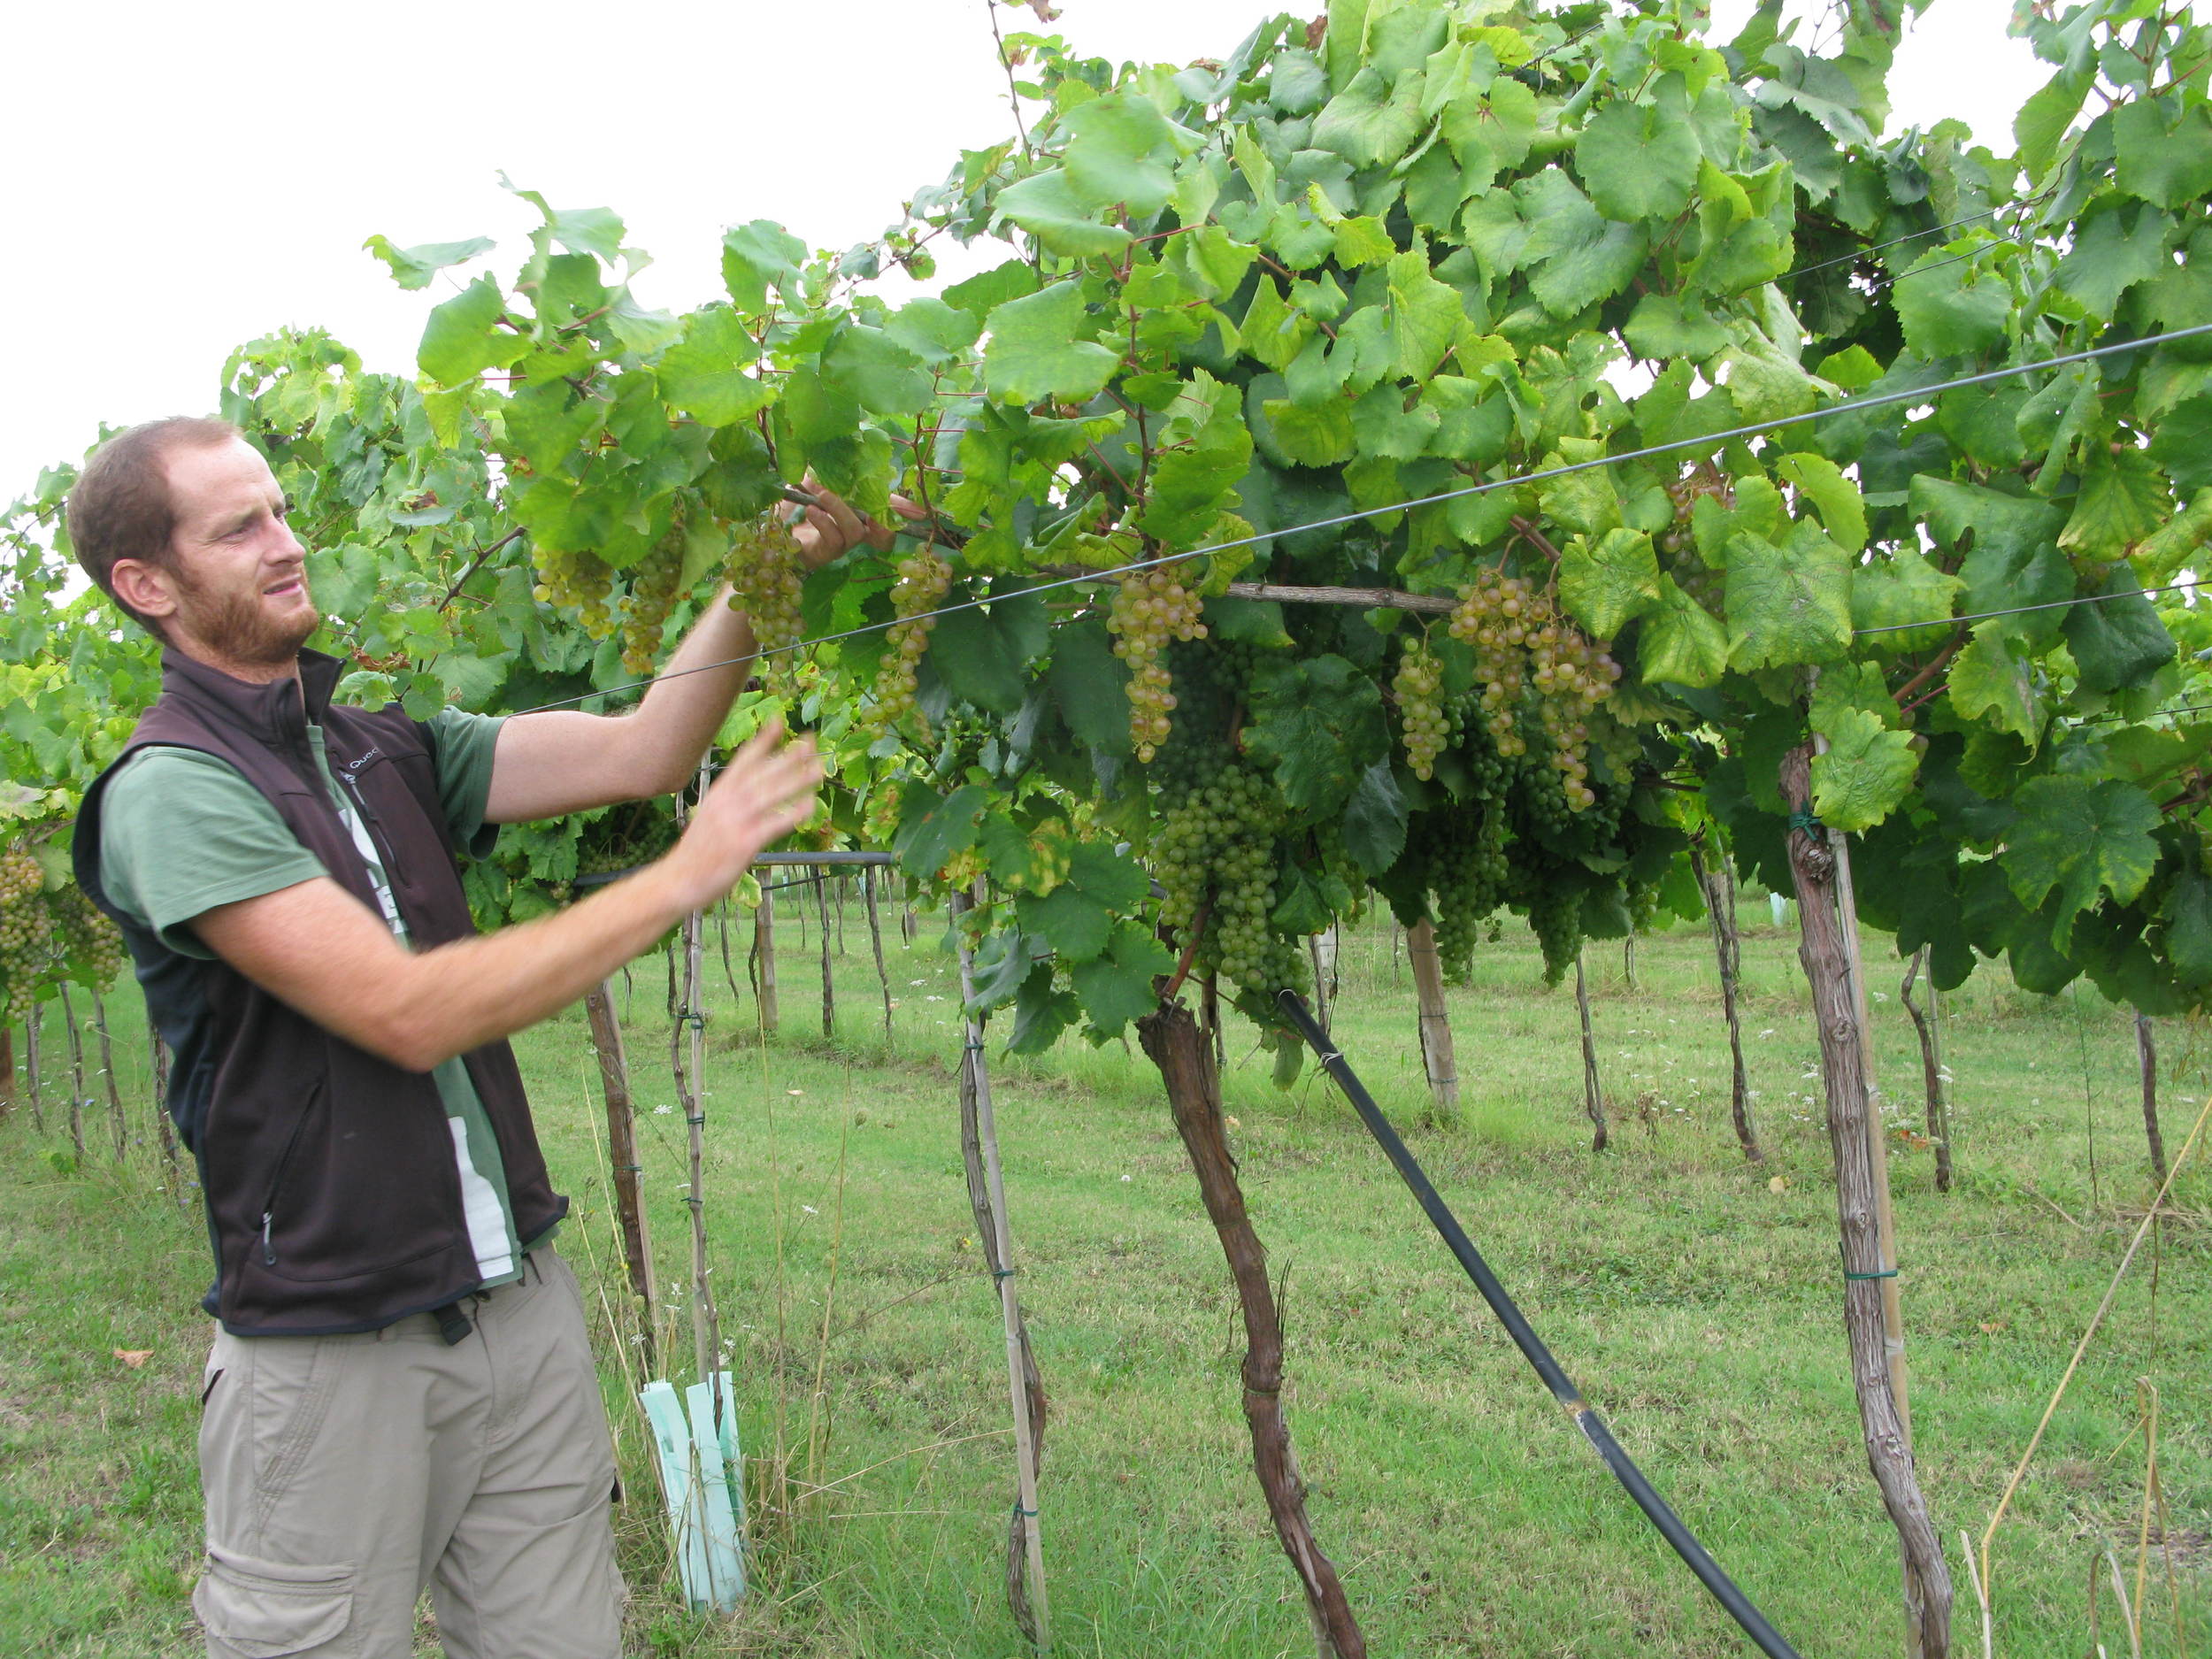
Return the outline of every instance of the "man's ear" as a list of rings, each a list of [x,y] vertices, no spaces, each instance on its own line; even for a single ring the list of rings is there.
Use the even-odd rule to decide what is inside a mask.
[[[118,559],[110,569],[110,580],[117,599],[138,614],[152,620],[173,616],[178,608],[177,586],[173,572],[150,563],[132,559]]]

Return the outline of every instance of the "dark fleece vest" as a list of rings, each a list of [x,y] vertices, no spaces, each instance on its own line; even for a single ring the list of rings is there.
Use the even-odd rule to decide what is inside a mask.
[[[446,1111],[432,1075],[408,1071],[331,1033],[222,963],[182,956],[112,907],[99,879],[101,802],[118,765],[140,749],[157,745],[197,749],[227,762],[270,802],[288,828],[338,882],[382,919],[368,869],[316,768],[306,726],[322,726],[327,760],[354,799],[416,949],[427,949],[474,934],[424,731],[395,704],[376,712],[329,703],[342,664],[317,652],[302,653],[300,679],[255,686],[165,650],[162,692],[117,760],[88,790],[73,833],[76,876],[86,895],[122,926],[153,1021],[175,1056],[168,1107],[197,1164],[218,1272],[204,1305],[235,1335],[318,1335],[370,1330],[451,1302],[480,1285]],[[565,1213],[567,1201],[552,1192],[511,1050],[500,1041],[464,1056],[499,1146],[519,1238],[537,1238]]]

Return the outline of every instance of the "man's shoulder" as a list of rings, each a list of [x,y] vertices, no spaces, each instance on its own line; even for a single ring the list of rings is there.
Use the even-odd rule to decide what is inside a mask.
[[[251,789],[242,773],[227,759],[205,750],[165,743],[149,743],[129,753],[118,765],[106,787],[105,811],[111,814],[119,807],[154,797],[166,797],[173,789]]]

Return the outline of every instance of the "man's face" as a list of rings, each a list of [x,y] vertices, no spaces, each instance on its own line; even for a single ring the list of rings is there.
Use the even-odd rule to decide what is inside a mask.
[[[288,668],[320,619],[305,581],[305,550],[285,523],[286,502],[264,457],[249,444],[234,439],[222,444],[180,449],[164,458],[175,524],[172,542],[176,609],[166,623],[173,640],[192,654],[250,669]]]

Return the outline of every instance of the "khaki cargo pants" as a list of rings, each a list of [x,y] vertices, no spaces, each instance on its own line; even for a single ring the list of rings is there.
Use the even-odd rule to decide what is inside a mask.
[[[324,1338],[216,1338],[206,1371],[200,1455],[206,1512],[207,1562],[194,1596],[211,1659],[410,1659],[418,1597],[428,1585],[449,1659],[618,1659],[622,1585],[614,1563],[609,1511],[616,1470],[575,1278],[556,1254],[541,1248],[526,1259],[523,1280],[462,1303],[477,1329],[449,1346],[428,1314],[378,1332]]]

